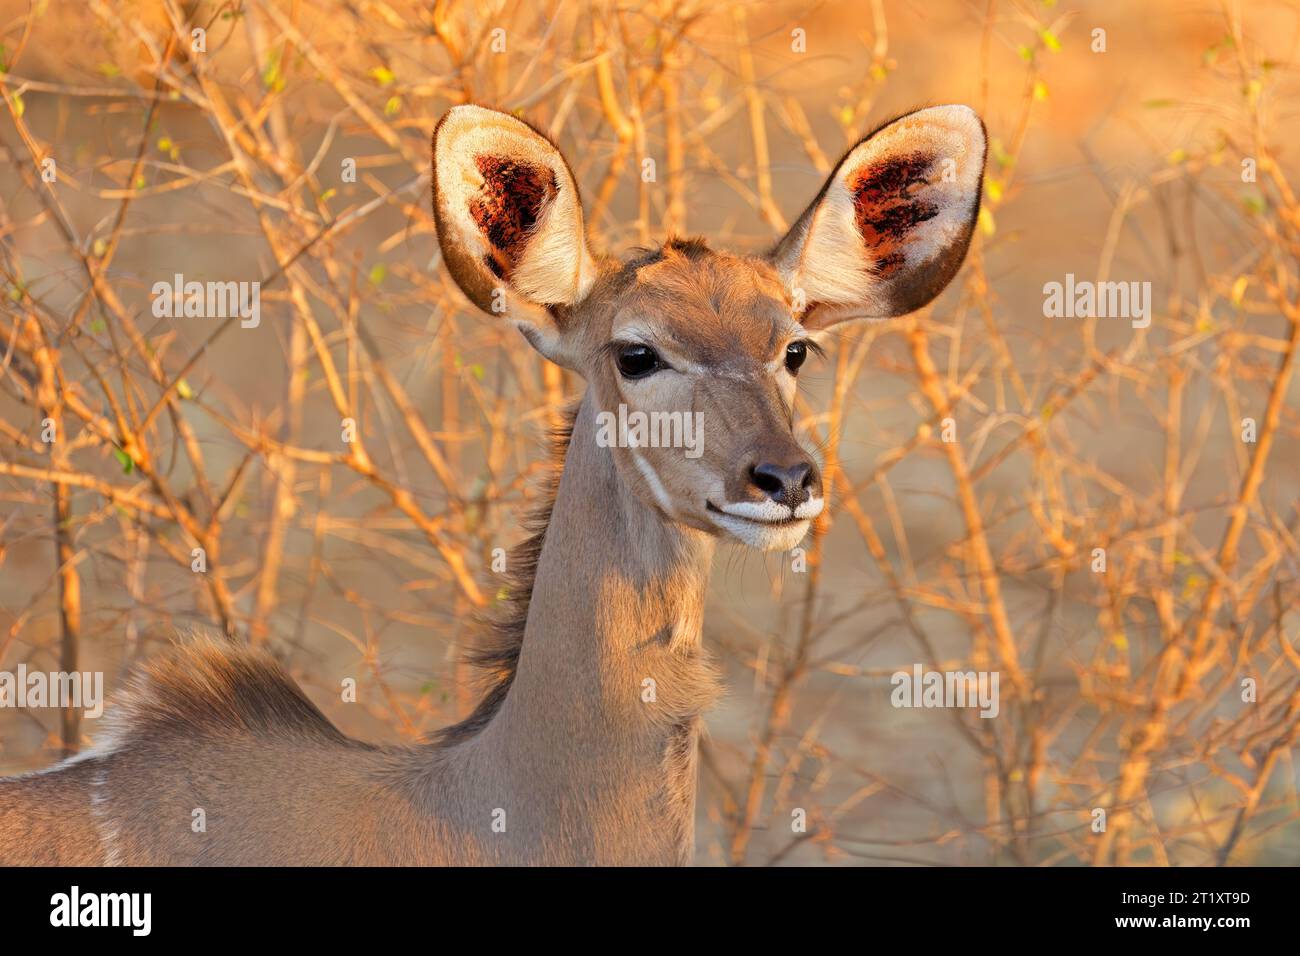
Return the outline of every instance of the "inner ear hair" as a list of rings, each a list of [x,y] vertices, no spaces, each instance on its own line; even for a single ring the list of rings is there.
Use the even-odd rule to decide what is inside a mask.
[[[983,123],[965,106],[942,106],[915,111],[885,124],[845,153],[817,197],[768,257],[797,298],[802,295],[805,307],[800,319],[809,327],[863,318],[881,318],[904,314],[926,305],[950,282],[965,257],[978,213],[986,149]]]
[[[472,105],[451,108],[433,134],[433,208],[438,237],[449,272],[470,300],[487,313],[501,314],[505,289],[534,306],[575,306],[587,294],[596,275],[596,261],[586,245],[580,199],[575,179],[558,148],[545,135],[513,115]]]

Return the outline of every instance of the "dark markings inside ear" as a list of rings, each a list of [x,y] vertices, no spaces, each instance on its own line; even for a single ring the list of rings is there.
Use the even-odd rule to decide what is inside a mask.
[[[474,162],[485,181],[481,192],[470,201],[470,213],[492,249],[486,264],[497,277],[507,277],[521,259],[534,226],[548,203],[553,200],[559,189],[554,172],[546,166],[490,155],[479,155]]]
[[[917,188],[928,183],[926,176],[935,159],[930,155],[914,154],[892,159],[860,170],[849,185],[853,198],[857,228],[873,258],[873,272],[883,278],[891,278],[905,263],[904,247],[912,230],[919,224],[938,215],[938,206],[914,195]]]

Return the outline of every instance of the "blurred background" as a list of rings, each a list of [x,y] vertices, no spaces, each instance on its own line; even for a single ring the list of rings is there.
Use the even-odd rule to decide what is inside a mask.
[[[549,423],[582,386],[467,304],[442,267],[428,208],[429,134],[449,106],[469,100],[517,112],[551,134],[575,166],[593,243],[617,253],[682,232],[742,251],[762,251],[804,209],[841,153],[885,119],[921,105],[963,101],[983,115],[991,142],[981,219],[967,264],[947,292],[922,314],[847,331],[801,374],[800,425],[826,454],[833,504],[808,544],[808,568],[725,544],[714,572],[704,638],[725,666],[729,695],[707,718],[696,835],[699,864],[1283,864],[1300,862],[1295,746],[1300,728],[1300,418],[1293,370],[1299,325],[1296,3],[863,0],[855,3],[316,0],[0,0],[0,668],[103,670],[110,699],[133,661],[194,630],[267,645],[344,732],[376,741],[411,741],[469,712],[474,676],[458,661],[501,596],[491,552],[523,538],[520,519],[537,496]],[[48,709],[0,710],[0,774],[38,769],[93,743],[98,723]],[[1001,714],[892,708],[889,675],[913,667],[1000,671]],[[150,289],[179,272],[188,280],[261,282],[261,323],[154,316]],[[1152,324],[1045,316],[1044,284],[1075,279],[1152,283]],[[339,699],[345,677],[360,685],[356,704]]]

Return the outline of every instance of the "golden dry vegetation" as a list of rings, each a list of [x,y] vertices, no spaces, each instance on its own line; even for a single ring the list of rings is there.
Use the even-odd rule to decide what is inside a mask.
[[[413,739],[467,712],[474,690],[458,658],[497,599],[490,554],[520,539],[519,518],[537,495],[546,427],[579,384],[469,306],[441,267],[428,208],[430,130],[448,106],[471,100],[519,112],[552,133],[576,167],[594,243],[618,252],[684,232],[747,251],[765,248],[804,207],[840,153],[887,116],[927,102],[968,102],[984,115],[992,143],[977,241],[954,287],[920,314],[848,331],[807,374],[798,412],[825,455],[834,497],[799,573],[789,557],[724,552],[715,573],[704,637],[725,662],[731,696],[709,719],[699,810],[700,863],[1294,863],[1300,851],[1295,745],[1300,728],[1300,424],[1294,368],[1300,325],[1296,4],[983,0],[828,3],[326,0],[2,0],[0,13],[0,668],[103,669],[111,693],[132,661],[192,628],[270,646],[340,727],[371,739]],[[890,674],[915,664],[1001,673],[1001,714],[891,708]],[[0,771],[35,769],[94,741],[95,723],[50,710],[0,711]],[[154,317],[150,289],[178,273],[197,280],[261,281],[262,322]],[[1046,317],[1042,287],[1067,277],[1152,283],[1152,322]],[[338,699],[346,676],[360,682],[358,703]]]

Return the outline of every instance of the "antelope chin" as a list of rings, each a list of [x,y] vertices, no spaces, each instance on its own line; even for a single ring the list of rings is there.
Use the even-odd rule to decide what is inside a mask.
[[[746,545],[762,551],[788,550],[794,547],[806,536],[812,521],[823,509],[824,500],[820,498],[807,501],[793,509],[772,501],[731,503],[720,507],[706,501],[707,509],[715,525]]]
[[[762,551],[788,550],[796,546],[806,535],[811,522],[807,520],[798,520],[780,523],[766,523],[753,521],[746,519],[714,514],[713,519],[717,526],[730,534],[742,543]]]

